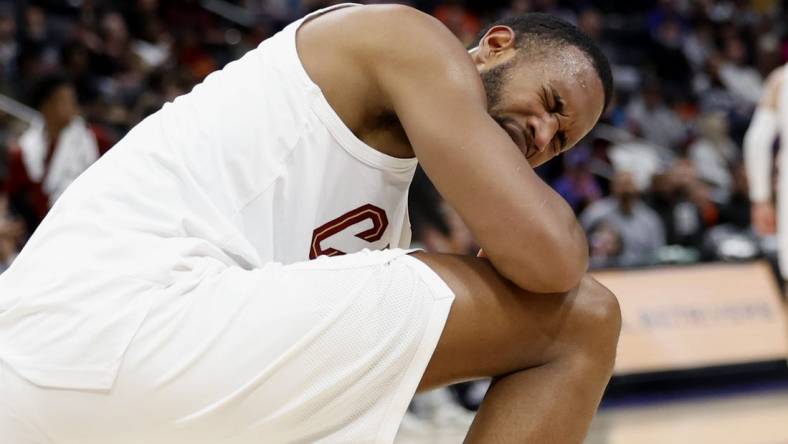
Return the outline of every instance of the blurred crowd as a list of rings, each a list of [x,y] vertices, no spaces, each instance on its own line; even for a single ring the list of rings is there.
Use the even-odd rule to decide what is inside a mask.
[[[588,234],[593,267],[615,267],[753,257],[761,248],[751,229],[747,182],[742,165],[742,139],[769,72],[788,60],[787,7],[776,0],[661,0],[621,2],[610,1],[507,0],[475,1],[434,0],[405,2],[435,15],[466,44],[472,41],[487,22],[500,16],[531,11],[551,12],[573,22],[598,42],[614,66],[616,97],[597,128],[571,152],[539,169],[539,174],[571,204]],[[5,268],[66,186],[140,120],[190,89],[212,71],[237,58],[302,14],[335,2],[296,0],[128,0],[0,0],[0,181],[0,272]],[[423,173],[418,173],[410,197],[415,240],[435,251],[464,253],[476,250],[473,238],[458,216],[440,198]],[[33,112],[5,99],[12,99],[37,111]]]
[[[552,13],[572,22],[596,40],[612,63],[616,90],[615,99],[594,131],[574,149],[537,171],[572,206],[588,235],[591,261],[593,268],[649,266],[656,264],[749,259],[764,254],[774,256],[774,237],[757,235],[751,227],[748,185],[743,163],[742,142],[769,73],[788,60],[788,2],[770,1],[661,0],[628,2],[596,1],[514,0],[504,7],[479,12],[471,2],[445,2],[432,10],[462,41],[471,42],[483,23],[499,15],[535,11]],[[418,175],[412,200],[416,235],[428,248],[459,253],[473,252],[476,246],[460,218],[435,195],[425,175]]]

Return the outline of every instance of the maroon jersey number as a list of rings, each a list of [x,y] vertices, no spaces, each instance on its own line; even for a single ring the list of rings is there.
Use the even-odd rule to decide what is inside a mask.
[[[381,239],[388,225],[388,221],[385,210],[371,204],[367,204],[348,212],[330,221],[315,229],[313,232],[309,257],[313,259],[321,255],[334,256],[346,254],[345,252],[332,248],[322,248],[321,243],[332,236],[357,224],[367,219],[371,220],[373,224],[372,228],[363,231],[355,234],[356,237],[371,242]]]

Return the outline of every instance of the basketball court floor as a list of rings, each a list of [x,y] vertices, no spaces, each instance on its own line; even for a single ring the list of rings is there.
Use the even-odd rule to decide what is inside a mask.
[[[788,387],[780,389],[766,390],[756,393],[707,397],[702,399],[662,402],[636,406],[624,406],[604,408],[599,412],[592,425],[586,444],[788,444]],[[400,433],[394,444],[461,444],[464,436],[464,430],[436,430],[417,436]]]

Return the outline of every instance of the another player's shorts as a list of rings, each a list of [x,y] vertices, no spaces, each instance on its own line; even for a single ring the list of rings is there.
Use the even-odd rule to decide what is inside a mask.
[[[271,264],[252,271],[233,267],[206,280],[182,296],[158,299],[125,354],[116,381],[108,392],[37,387],[18,375],[10,366],[0,364],[0,442],[12,444],[45,443],[59,444],[296,443],[390,443],[437,344],[454,298],[452,292],[430,268],[401,250],[355,254],[288,265]]]

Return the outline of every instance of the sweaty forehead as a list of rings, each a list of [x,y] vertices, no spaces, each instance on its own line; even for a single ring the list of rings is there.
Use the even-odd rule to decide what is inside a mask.
[[[568,48],[559,52],[546,61],[544,83],[546,88],[555,90],[561,97],[566,113],[572,121],[571,138],[575,140],[581,138],[593,127],[600,116],[604,105],[604,93],[602,84],[590,60],[581,52],[574,48]]]
[[[566,45],[545,48],[542,52],[542,61],[548,68],[552,68],[564,75],[569,77],[573,77],[589,70],[593,71],[593,65],[588,56],[579,49],[573,46]]]
[[[557,50],[543,58],[542,63],[545,76],[544,80],[556,85],[561,85],[562,89],[568,87],[577,87],[580,91],[589,94],[593,94],[597,88],[602,95],[602,105],[604,102],[604,96],[601,81],[596,72],[590,59],[579,50],[573,47],[568,47]]]

